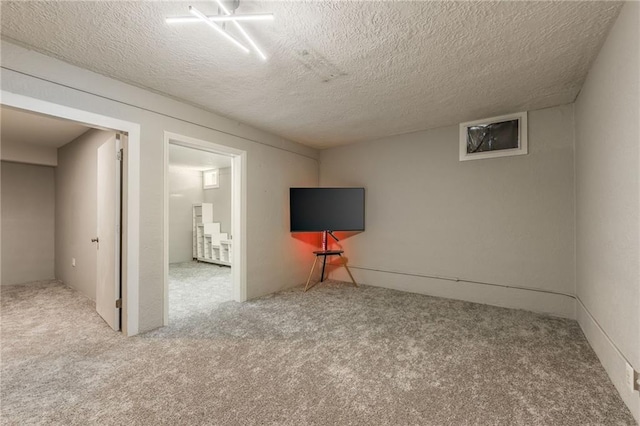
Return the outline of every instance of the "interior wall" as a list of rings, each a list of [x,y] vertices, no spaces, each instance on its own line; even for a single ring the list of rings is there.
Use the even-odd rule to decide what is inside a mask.
[[[528,112],[529,155],[459,162],[459,129],[456,125],[321,151],[320,180],[321,186],[365,186],[366,231],[343,239],[342,244],[353,268],[356,279],[368,284],[495,305],[527,309],[572,318],[575,314],[575,300],[569,296],[574,293],[573,105],[563,106]],[[335,271],[339,278],[346,279],[342,267]],[[502,286],[522,287],[536,290],[510,289]]]
[[[318,182],[318,151],[178,101],[106,77],[71,65],[2,40],[2,90],[122,120],[138,123],[141,129],[140,154],[140,174],[139,331],[145,331],[163,325],[163,246],[164,154],[163,143],[165,131],[236,148],[247,152],[247,292],[249,299],[302,283],[306,280],[315,245],[291,235],[288,226],[288,187],[293,186],[316,186]]]
[[[100,145],[115,137],[116,132],[92,129],[86,133],[58,149],[58,166],[56,170],[56,200],[55,223],[56,240],[55,249],[55,269],[56,277],[67,285],[77,290],[92,300],[96,298],[97,254],[97,246],[90,240],[97,235],[97,150]],[[71,263],[75,257],[75,268]]]
[[[576,128],[576,222],[577,292],[580,302],[578,319],[586,335],[635,418],[640,422],[640,394],[629,389],[625,382],[625,360],[631,363],[636,371],[640,371],[640,126],[640,54],[638,44],[640,37],[640,2],[626,2],[590,71],[575,104]]]
[[[33,164],[49,166],[57,166],[57,147],[40,146],[26,143],[19,143],[2,137],[2,148],[0,151],[0,158],[4,161],[9,161],[29,164]]]
[[[1,223],[1,260],[2,266],[1,285],[7,285],[54,279],[55,230],[54,225],[55,197],[55,176],[53,167],[15,163],[2,161],[1,166],[1,193],[2,201],[0,209]]]
[[[204,201],[213,205],[213,221],[221,223],[221,232],[231,235],[231,167],[219,169],[219,188],[204,189]]]
[[[204,196],[202,182],[202,172],[185,168],[170,166],[168,176],[169,186],[169,263],[187,262],[192,260],[193,224],[192,220],[193,216],[192,209],[194,204],[203,202]]]

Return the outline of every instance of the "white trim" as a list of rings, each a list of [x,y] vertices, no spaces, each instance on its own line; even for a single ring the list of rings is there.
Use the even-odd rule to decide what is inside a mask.
[[[239,244],[232,244],[233,257],[238,266],[237,267],[240,272],[236,277],[237,281],[234,285],[235,300],[239,302],[243,302],[247,300],[247,211],[247,173],[248,169],[247,164],[247,151],[241,153],[233,158],[232,169],[232,181],[237,189],[232,190],[232,234]]]
[[[628,361],[601,327],[578,297],[577,310],[577,320],[587,340],[594,351],[622,399],[630,410],[636,421],[640,422],[640,396],[637,391],[633,392],[628,389],[625,378],[625,369]],[[637,371],[640,366],[633,366]]]
[[[246,255],[246,203],[247,195],[246,170],[247,152],[242,150],[170,132],[164,131],[164,177],[163,181],[164,195],[163,211],[164,231],[163,239],[164,243],[163,254],[163,324],[168,326],[169,304],[168,290],[169,254],[169,200],[168,181],[169,159],[169,144],[177,145],[228,156],[232,158],[232,203],[232,217],[231,234],[233,238],[232,248],[233,252],[232,280],[234,299],[239,302],[243,302],[247,300],[246,276],[247,272]]]
[[[466,281],[461,278],[430,276],[389,271],[366,269],[354,265],[350,265],[358,283],[408,292],[509,308],[525,310],[565,318],[575,319],[575,309],[576,303],[575,296],[569,294],[550,292],[540,290],[471,281]],[[337,268],[329,267],[331,279],[348,282],[349,278],[344,268]]]
[[[169,306],[168,287],[169,265],[169,213],[169,137],[167,131],[164,132],[163,151],[163,326],[169,325]]]
[[[130,337],[139,333],[139,261],[140,209],[140,128],[139,124],[81,110],[1,90],[0,95],[0,104],[47,115],[70,120],[84,124],[88,126],[128,132],[128,142],[125,148],[125,156],[127,164],[127,179],[123,189],[127,207],[126,216],[126,249],[127,257],[123,261],[123,287],[125,291],[123,299],[123,317],[127,318],[122,331]]]
[[[527,111],[493,117],[462,123],[459,126],[459,161],[463,161],[481,159],[520,155],[524,155],[528,153],[528,141],[527,118]],[[475,153],[471,154],[467,153],[467,128],[475,125],[495,123],[505,121],[513,120],[518,118],[519,124],[519,148],[492,151]]]

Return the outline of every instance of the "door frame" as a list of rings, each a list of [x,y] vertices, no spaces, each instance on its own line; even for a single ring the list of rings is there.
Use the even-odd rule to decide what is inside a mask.
[[[168,180],[169,160],[169,145],[176,145],[226,156],[232,158],[231,219],[231,234],[233,238],[232,250],[233,264],[231,271],[234,301],[243,302],[247,300],[246,236],[246,201],[247,197],[246,172],[247,153],[246,151],[215,143],[165,131],[164,136],[164,211],[163,284],[164,289],[163,298],[163,322],[165,326],[169,324],[169,207],[169,184]]]
[[[1,90],[0,95],[0,104],[7,106],[41,114],[74,121],[88,126],[124,132],[128,133],[128,140],[124,150],[124,159],[126,164],[123,170],[122,193],[122,255],[121,259],[122,275],[121,285],[122,291],[122,320],[121,327],[124,334],[130,337],[139,333],[139,267],[140,225],[140,124],[69,107],[38,99]]]

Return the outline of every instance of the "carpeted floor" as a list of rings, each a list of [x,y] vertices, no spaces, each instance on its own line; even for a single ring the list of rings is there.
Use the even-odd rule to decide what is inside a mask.
[[[231,277],[231,268],[210,263],[190,261],[192,262],[175,263],[169,265],[169,321],[172,326],[189,320],[190,316],[205,314],[221,303],[233,300]]]
[[[245,303],[227,302],[173,326],[128,339],[110,330],[96,314],[93,303],[58,282],[2,287],[1,407],[3,424],[122,424],[307,425],[631,425],[635,424],[575,322],[519,311],[363,286],[359,290],[337,282],[319,286],[305,294],[298,288]]]

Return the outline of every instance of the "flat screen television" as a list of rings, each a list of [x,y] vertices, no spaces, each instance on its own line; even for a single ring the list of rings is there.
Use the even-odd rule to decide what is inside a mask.
[[[365,227],[364,220],[364,188],[290,188],[290,232],[348,231],[364,231]]]

